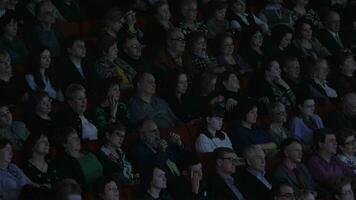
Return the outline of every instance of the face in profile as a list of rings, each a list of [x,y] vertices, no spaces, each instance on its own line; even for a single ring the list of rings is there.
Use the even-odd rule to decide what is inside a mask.
[[[165,172],[162,169],[158,168],[154,168],[153,172],[153,176],[151,182],[151,187],[152,187],[160,189],[165,189],[167,186],[167,180]]]

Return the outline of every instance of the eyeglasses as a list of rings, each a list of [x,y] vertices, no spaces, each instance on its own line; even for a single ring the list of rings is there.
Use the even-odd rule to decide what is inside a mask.
[[[231,162],[236,163],[238,162],[238,159],[231,157],[222,157],[219,159],[228,160]]]
[[[185,38],[171,38],[171,40],[180,41],[181,42],[185,42]]]

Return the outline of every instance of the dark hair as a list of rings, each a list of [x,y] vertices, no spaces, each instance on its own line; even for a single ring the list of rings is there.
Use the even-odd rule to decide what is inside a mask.
[[[18,17],[12,12],[7,12],[10,10],[6,10],[6,14],[1,17],[0,18],[0,34],[3,34],[5,30],[6,25],[8,25],[11,21],[12,20],[16,21],[16,22],[18,21]]]
[[[258,108],[258,104],[255,101],[251,100],[247,100],[249,101],[240,102],[237,107],[237,109],[238,111],[236,115],[237,119],[241,120],[245,120],[246,119],[246,115],[255,107]]]
[[[109,123],[106,128],[106,133],[110,135],[116,134],[116,131],[123,132],[127,133],[126,132],[126,128],[123,124],[118,121],[114,123]],[[105,141],[109,140],[106,137],[105,136]]]
[[[295,32],[295,37],[299,39],[300,37],[301,39],[301,35],[304,24],[307,24],[311,26],[312,29],[313,27],[312,21],[311,23],[309,20],[308,20],[304,18],[299,19],[296,23],[295,26],[294,34]]]
[[[40,90],[39,91],[35,91],[31,96],[29,101],[30,107],[30,109],[29,109],[31,113],[35,113],[36,109],[36,107],[45,97],[49,97],[48,93],[44,91]]]
[[[298,98],[296,100],[296,105],[298,106],[300,106],[298,105],[303,106],[306,100],[314,100],[314,98],[310,95],[300,95],[302,96],[298,96]]]
[[[25,185],[21,190],[20,194],[18,198],[20,200],[46,200],[50,199],[51,195],[51,192],[49,188],[43,186],[37,187],[33,185]]]
[[[354,55],[350,52],[346,51],[348,52],[341,52],[337,54],[336,61],[338,66],[340,66],[344,64],[346,60],[350,58],[350,57],[353,58],[354,58]]]
[[[6,147],[6,145],[10,144],[11,146],[11,144],[10,140],[4,138],[0,138],[0,150]]]
[[[324,143],[327,135],[335,135],[334,132],[333,133],[330,129],[324,128],[320,128],[322,129],[318,129],[314,131],[313,140],[314,144],[313,145],[316,150],[320,150],[319,143]]]
[[[108,78],[110,79],[106,79],[100,80],[100,81],[98,85],[97,90],[98,101],[100,102],[104,101],[107,97],[108,91],[109,93],[110,88],[116,85],[119,85],[120,87],[120,83],[117,78]]]
[[[156,165],[158,164],[149,166],[143,170],[142,179],[142,185],[144,190],[147,190],[150,186],[151,182],[153,178],[153,174],[155,169],[159,169],[163,171],[167,174],[167,171],[165,167],[161,165]]]
[[[294,187],[289,183],[285,182],[283,182],[273,185],[272,189],[272,193],[274,197],[280,195],[280,191],[281,187],[286,187],[284,186],[292,188]]]
[[[45,84],[42,78],[42,76],[40,72],[41,64],[41,55],[44,51],[48,50],[51,54],[51,51],[49,47],[41,45],[37,45],[37,46],[31,53],[31,57],[30,55],[31,61],[31,65],[30,63],[31,69],[31,74],[32,74],[34,78],[34,82],[35,82],[38,88],[38,90],[44,90],[45,88]],[[52,59],[49,68],[45,70],[45,75],[49,80],[55,89],[59,89],[59,82],[56,78],[55,79],[56,75],[54,70]]]
[[[216,148],[213,152],[214,159],[215,163],[218,159],[220,159],[227,153],[235,153],[235,152],[232,148],[224,147],[220,147]]]
[[[209,72],[203,72],[205,73],[201,74],[199,82],[199,93],[201,94],[205,94],[209,92],[211,88],[212,85],[210,84],[212,80],[217,78],[217,75]]]
[[[95,194],[98,199],[102,199],[102,197],[100,195],[104,193],[105,189],[105,186],[112,181],[117,185],[118,189],[119,189],[121,185],[119,183],[117,179],[113,176],[107,176],[109,175],[100,177],[96,180],[94,190]]]
[[[201,38],[202,38],[206,41],[207,41],[204,33],[203,32],[195,31],[191,33],[190,33],[187,38],[187,46],[191,51],[193,48],[195,43]]]
[[[213,105],[208,108],[203,121],[203,129],[202,133],[208,137],[208,138],[212,139],[212,135],[209,132],[207,126],[208,128],[208,122],[207,124],[206,118],[216,117],[220,117],[224,118],[225,113],[225,109],[219,105]],[[224,140],[225,139],[225,135],[221,130],[217,130],[216,133],[216,137],[220,139],[220,140]]]
[[[72,194],[82,195],[81,194],[82,190],[81,190],[80,186],[75,180],[71,179],[63,179],[57,183],[55,188],[54,189],[56,200],[67,200],[67,197]]]
[[[98,52],[103,55],[103,54],[108,52],[110,48],[111,47],[116,44],[117,44],[118,41],[115,39],[111,37],[106,37],[98,41]]]
[[[272,64],[273,62],[277,62],[279,65],[279,61],[276,59],[264,59],[262,63],[262,68],[264,76],[266,72],[266,71],[270,71],[273,65]]]
[[[232,33],[228,32],[224,32],[224,33],[219,34],[215,37],[214,41],[216,52],[216,54],[219,54],[221,50],[222,46],[224,40],[229,37],[234,41],[234,37]]]
[[[250,43],[253,36],[258,32],[259,32],[263,33],[261,28],[260,27],[255,25],[252,25],[246,28],[242,29],[241,36],[241,40],[240,38],[241,43],[241,47],[245,47],[245,48],[250,46]]]
[[[286,34],[291,33],[293,36],[293,30],[289,27],[286,25],[281,24],[272,28],[271,33],[271,42],[278,46],[283,38]]]
[[[124,13],[122,12],[120,8],[114,7],[112,8],[110,8],[106,13],[104,17],[104,22],[106,27],[109,23],[111,23],[121,19],[123,16],[124,18]]]
[[[225,90],[225,87],[223,83],[226,81],[228,81],[231,75],[235,75],[239,80],[237,73],[233,71],[224,71],[223,73],[219,75],[218,80],[219,89],[224,90]]]
[[[77,130],[74,128],[69,126],[65,126],[58,129],[56,133],[56,137],[55,141],[59,142],[57,144],[58,148],[63,150],[64,149],[64,145],[68,142],[68,136],[73,133],[78,134]]]
[[[332,187],[333,194],[336,196],[337,194],[337,196],[342,195],[342,189],[344,186],[352,183],[352,180],[348,177],[341,177],[337,179],[333,182]]]
[[[151,72],[147,71],[141,71],[143,72],[138,72],[135,76],[133,82],[134,82],[134,86],[137,91],[138,88],[137,87],[138,83],[142,81],[144,79],[145,75],[149,75],[147,74],[153,75]]]
[[[23,153],[27,154],[28,159],[29,158],[31,157],[33,152],[33,148],[36,144],[38,140],[42,137],[47,137],[48,140],[49,138],[47,133],[31,133],[27,139],[26,138],[25,149],[26,151]]]
[[[283,140],[280,146],[280,151],[284,157],[284,152],[290,145],[294,143],[298,143],[298,144],[302,145],[302,142],[299,140],[295,138],[288,138],[284,140]]]
[[[210,11],[213,15],[211,15],[212,17],[215,13],[215,12],[226,8],[228,7],[228,4],[226,2],[218,1],[211,1],[207,4],[209,4]]]
[[[345,142],[348,137],[352,136],[356,136],[356,132],[352,129],[347,128],[343,128],[341,129],[336,131],[335,134],[337,139],[338,145],[342,145],[341,146],[345,145]]]
[[[287,66],[288,63],[298,61],[299,62],[298,58],[293,56],[288,56],[282,60],[281,65],[282,63],[282,68],[286,68],[284,67]]]
[[[75,36],[72,36],[67,39],[66,40],[65,47],[68,48],[72,48],[75,42],[80,41],[81,41],[85,42],[83,38],[82,37],[78,35],[73,35]]]

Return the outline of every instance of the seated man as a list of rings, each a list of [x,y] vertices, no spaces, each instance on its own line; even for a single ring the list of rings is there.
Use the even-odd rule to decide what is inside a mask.
[[[311,174],[314,180],[324,187],[329,185],[336,180],[341,177],[346,176],[353,176],[355,175],[352,169],[346,166],[343,162],[336,158],[335,154],[337,153],[337,143],[335,134],[331,131],[327,129],[317,129],[314,134],[314,147],[316,151],[313,156],[309,159],[308,166]]]
[[[347,93],[342,99],[341,104],[341,108],[334,112],[330,113],[328,123],[327,122],[328,127],[332,129],[333,130],[338,130],[342,128],[349,128],[355,130],[356,130],[356,94],[354,93]]]
[[[240,164],[237,155],[233,149],[224,147],[221,147],[214,150],[215,172],[208,177],[209,181],[208,182],[208,186],[209,190],[208,191],[212,199],[219,199],[240,200],[244,200],[246,199],[241,192],[235,180],[234,175],[236,172],[236,166]]]
[[[289,139],[284,140],[281,145],[280,150],[283,156],[283,160],[281,164],[277,167],[274,173],[274,178],[275,182],[280,183],[287,183],[291,185],[296,193],[300,193],[303,189],[311,190],[315,189],[314,182],[307,168],[301,163],[303,154],[303,150],[302,145],[299,140],[291,138],[287,138]]]
[[[165,139],[161,139],[159,130],[155,122],[149,119],[145,119],[138,127],[138,131],[140,137],[136,144],[132,147],[131,155],[133,163],[140,172],[144,171],[145,168],[149,166],[156,165],[164,166],[169,173],[168,176],[180,176],[180,172],[176,164],[176,161],[179,160],[180,155],[185,151],[185,146],[182,142],[179,136],[173,133],[170,136],[169,144]]]
[[[347,178],[341,178],[334,182],[333,187],[334,195],[335,199],[340,200],[354,200],[354,193],[351,185],[352,183],[351,179]]]
[[[137,90],[137,94],[130,99],[129,104],[129,119],[133,125],[137,125],[138,122],[144,119],[149,118],[155,122],[159,128],[170,128],[178,126],[182,124],[181,120],[177,118],[169,106],[167,102],[160,98],[155,96],[156,88],[155,78],[152,74],[145,72],[137,76],[137,81],[136,86]]]
[[[272,191],[273,189],[273,199],[276,200],[282,200],[291,199],[295,199],[295,194],[293,188],[290,184],[286,183],[280,183],[282,184],[274,185]]]
[[[285,58],[282,64],[283,72],[283,78],[290,87],[293,92],[297,98],[303,96],[309,95],[309,90],[307,82],[303,80],[300,76],[301,68],[300,64],[297,58],[295,57],[289,57]]]
[[[246,161],[247,165],[246,169],[238,176],[238,182],[240,186],[241,191],[245,198],[249,200],[254,200],[269,199],[271,196],[271,192],[272,186],[270,181],[266,178],[265,165],[266,167],[265,154],[263,150],[260,145],[253,145],[246,147],[243,151],[243,155]]]

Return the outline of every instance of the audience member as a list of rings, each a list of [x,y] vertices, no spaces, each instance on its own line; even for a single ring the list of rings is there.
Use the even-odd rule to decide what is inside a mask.
[[[95,184],[95,194],[98,200],[117,200],[119,199],[120,189],[120,185],[113,176],[104,176],[99,178],[98,178]]]
[[[354,193],[351,184],[351,179],[349,178],[339,178],[333,185],[334,191],[334,195],[335,199],[340,200],[353,200],[354,198]]]
[[[206,24],[208,31],[207,39],[211,39],[215,37],[219,34],[223,33],[229,30],[230,26],[229,22],[226,18],[226,13],[228,5],[226,2],[220,1],[211,1],[209,6],[209,14],[210,12],[209,18],[206,23]]]
[[[336,138],[338,143],[339,151],[338,156],[337,154],[338,159],[345,163],[347,166],[351,167],[354,171],[355,174],[356,170],[356,158],[355,154],[356,152],[355,143],[356,145],[355,139],[356,133],[355,131],[351,129],[344,128],[337,131],[336,132]]]
[[[341,53],[338,57],[338,65],[339,69],[336,75],[332,84],[336,91],[337,91],[338,95],[343,96],[348,93],[354,92],[355,94],[356,90],[356,79],[354,75],[354,73],[356,69],[356,63],[354,59],[354,55],[353,54],[348,52],[349,53]]]
[[[81,192],[82,193],[81,187],[75,180],[66,178],[62,180],[57,183],[55,188],[54,189],[54,195],[56,200],[81,200],[82,198]]]
[[[156,84],[155,77],[149,73],[145,72],[138,75],[137,79],[136,88],[136,94],[130,99],[129,106],[129,119],[132,124],[135,125],[140,121],[147,118],[151,119],[156,123],[159,128],[170,128],[178,126],[182,123],[176,116],[170,108],[167,102],[160,98],[155,96],[156,90]]]
[[[164,169],[158,166],[153,166],[155,167],[151,167],[146,170],[145,171],[143,178],[144,178],[144,188],[145,190],[143,194],[140,194],[139,200],[152,200],[156,199],[165,200],[172,200],[171,195],[164,190],[167,188],[167,180],[166,173]]]
[[[183,19],[178,25],[185,37],[186,37],[193,32],[200,32],[204,34],[206,36],[208,32],[208,30],[206,26],[203,22],[199,22],[197,19],[198,11],[198,4],[196,0],[182,0],[180,4],[180,11],[183,17]]]
[[[342,128],[347,128],[351,129],[356,130],[356,117],[356,94],[354,93],[348,93],[342,97],[341,104],[341,108],[329,114],[328,126],[333,130],[338,130]]]
[[[268,24],[268,26],[272,28],[274,26],[280,24],[285,24],[293,27],[293,23],[292,12],[283,5],[283,0],[268,0],[266,6],[261,10],[259,14],[259,18],[263,21]]]
[[[118,35],[119,35],[118,39],[125,38],[136,38],[141,41],[143,38],[143,33],[140,27],[137,25],[136,12],[132,7],[129,7],[125,12],[124,16],[125,18],[124,24],[120,31]]]
[[[290,27],[283,24],[275,26],[271,29],[271,34],[269,43],[267,43],[265,52],[267,57],[270,59],[275,59],[279,61],[280,62],[284,60],[290,53],[290,46],[293,36],[293,31]]]
[[[286,183],[280,183],[282,184],[274,185],[273,188],[273,199],[276,200],[294,199],[296,198],[296,196],[294,192],[293,188],[290,184]]]
[[[284,126],[287,120],[287,113],[285,107],[282,103],[278,102],[271,104],[269,110],[269,114],[271,117],[271,122],[268,129],[268,132],[271,136],[274,143],[279,147],[285,139],[287,139],[290,135],[290,131]]]
[[[255,69],[261,69],[262,65],[262,63],[265,59],[265,54],[263,51],[262,47],[264,40],[264,36],[259,28],[254,26],[251,26],[243,31],[241,34],[241,56],[247,61],[249,65]]]
[[[318,28],[320,28],[319,29],[323,27],[321,20],[317,12],[310,8],[308,4],[309,4],[309,0],[293,0],[294,5],[292,9],[292,16],[294,23],[300,19],[306,19],[312,23],[313,27]]]
[[[54,6],[59,12],[63,17],[65,21],[70,22],[77,22],[84,21],[86,18],[84,11],[80,6],[80,4],[75,0],[54,0],[52,1]]]
[[[109,41],[114,40],[116,41],[119,40],[118,36],[119,32],[123,26],[124,22],[125,22],[124,13],[119,8],[115,7],[111,8],[106,12],[106,13],[104,17],[104,26],[100,33],[99,34],[98,39],[98,43],[101,44],[103,40],[104,41],[109,40]]]

